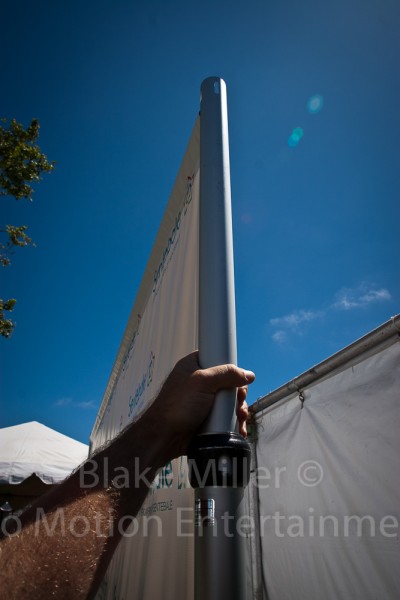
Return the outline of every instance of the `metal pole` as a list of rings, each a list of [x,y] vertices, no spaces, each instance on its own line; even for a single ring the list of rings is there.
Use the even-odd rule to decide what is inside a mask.
[[[225,81],[216,77],[210,77],[201,84],[200,119],[200,237],[199,308],[199,355],[200,365],[204,368],[220,364],[237,362],[234,274],[230,177],[227,102]],[[205,432],[233,431],[235,424],[235,405],[236,395],[234,390],[218,393],[211,415],[203,427]]]
[[[246,594],[245,575],[245,541],[244,522],[237,522],[241,515],[244,489],[248,482],[250,465],[250,448],[247,442],[234,431],[236,422],[235,414],[236,390],[218,392],[211,414],[198,436],[194,439],[188,452],[191,483],[195,489],[195,600],[243,600]],[[200,241],[199,310],[199,361],[202,368],[227,363],[237,363],[232,226],[226,88],[225,81],[213,76],[203,81],[201,88],[200,122]]]

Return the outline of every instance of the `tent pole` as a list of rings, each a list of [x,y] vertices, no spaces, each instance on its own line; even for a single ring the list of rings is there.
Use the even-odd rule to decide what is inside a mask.
[[[191,483],[195,489],[195,600],[244,599],[246,594],[245,571],[245,548],[246,542],[245,521],[241,519],[244,489],[248,482],[250,466],[250,447],[243,437],[234,432],[236,423],[235,410],[236,390],[229,390],[218,393],[211,413],[198,436],[194,439],[188,452]],[[200,119],[200,246],[199,301],[199,361],[202,368],[220,364],[237,362],[233,251],[226,87],[222,78],[212,77],[203,81],[201,88]]]

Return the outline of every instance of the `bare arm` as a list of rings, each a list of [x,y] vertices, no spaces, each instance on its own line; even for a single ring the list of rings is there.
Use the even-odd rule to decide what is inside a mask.
[[[231,365],[226,365],[204,370],[198,368],[197,353],[193,353],[178,363],[166,381],[154,402],[140,419],[127,427],[117,439],[84,464],[71,477],[40,499],[21,516],[22,528],[18,535],[6,537],[0,544],[1,578],[0,599],[36,600],[50,598],[79,600],[93,597],[124,531],[129,525],[128,515],[135,516],[139,510],[158,469],[174,458],[185,454],[189,442],[211,408],[215,394],[219,389],[238,388],[238,416],[242,435],[246,433],[245,421],[248,414],[246,402],[247,384],[254,380],[254,374]]]

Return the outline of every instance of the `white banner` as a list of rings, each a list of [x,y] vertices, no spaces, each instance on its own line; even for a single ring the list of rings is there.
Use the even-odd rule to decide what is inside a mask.
[[[178,360],[198,347],[198,226],[199,204],[199,120],[197,120],[170,198],[138,293],[129,320],[91,437],[91,452],[119,433],[126,425],[139,415],[154,398],[161,385]],[[129,533],[129,537],[122,540],[99,591],[97,598],[154,600],[158,598],[164,600],[182,598],[189,600],[193,595],[193,512],[194,496],[187,479],[186,459],[182,458],[166,465],[157,478],[150,493]]]
[[[302,398],[295,392],[257,415],[256,455],[257,464],[248,496],[255,493],[256,526],[255,537],[259,541],[252,548],[261,547],[261,557],[253,553],[253,583],[257,593],[254,597],[272,600],[291,600],[295,599],[320,600],[350,599],[354,600],[393,599],[400,597],[399,495],[400,449],[400,347],[398,336],[394,335],[390,341],[348,362],[345,366],[302,390]]]

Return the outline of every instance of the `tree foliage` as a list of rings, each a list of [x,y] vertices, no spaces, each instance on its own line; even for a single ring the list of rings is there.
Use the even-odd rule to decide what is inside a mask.
[[[34,191],[32,185],[40,180],[43,173],[50,172],[54,169],[54,162],[49,162],[36,143],[39,136],[39,123],[35,118],[26,129],[13,118],[8,125],[6,119],[0,119],[0,196],[7,196],[18,200],[25,199],[31,202]],[[7,268],[11,263],[11,258],[17,248],[33,244],[32,240],[26,233],[27,229],[26,225],[17,226],[8,224],[0,230],[0,265]],[[12,311],[16,303],[15,299],[4,300],[0,298],[0,335],[7,338],[12,334],[15,324],[6,314]]]

